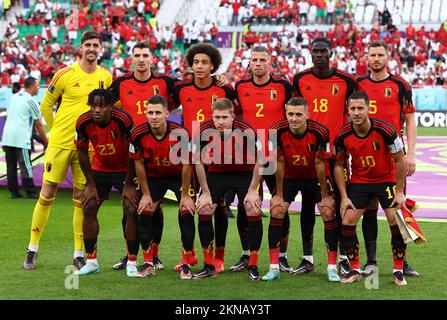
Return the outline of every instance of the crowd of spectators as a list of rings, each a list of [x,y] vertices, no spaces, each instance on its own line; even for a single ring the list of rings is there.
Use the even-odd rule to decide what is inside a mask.
[[[290,0],[221,0],[218,16],[220,26],[244,24],[276,24],[293,23],[299,25],[307,25],[309,22],[309,16],[311,12],[315,12],[315,18],[314,22],[318,24],[326,24],[330,25],[337,21],[342,22],[352,20],[355,6],[359,0],[300,0],[296,1]]]
[[[216,23],[201,24],[196,21],[188,22],[184,25],[177,23],[173,26],[160,26],[153,18],[159,7],[157,0],[134,1],[110,1],[106,0],[96,3],[86,1],[58,2],[39,0],[26,17],[17,17],[18,25],[8,25],[3,42],[0,46],[0,84],[5,87],[15,82],[23,83],[26,77],[31,76],[41,79],[41,84],[48,84],[56,70],[70,65],[79,59],[79,33],[88,27],[101,33],[104,39],[104,51],[100,60],[100,64],[110,69],[115,78],[130,71],[131,63],[130,54],[136,42],[143,39],[149,42],[156,54],[153,64],[154,72],[167,73],[180,77],[188,72],[184,52],[192,45],[198,42],[210,42],[216,44],[220,24]],[[257,33],[248,28],[243,37],[243,47],[236,51],[235,56],[226,73],[232,83],[246,76],[251,47],[256,43],[267,46],[272,53],[272,73],[287,76],[290,80],[298,72],[311,66],[309,47],[315,37],[327,36],[333,44],[334,50],[332,65],[357,76],[367,73],[365,50],[366,44],[375,39],[384,39],[389,45],[391,56],[389,66],[390,72],[400,74],[415,86],[432,85],[442,85],[447,83],[447,66],[446,62],[447,32],[444,24],[437,30],[425,30],[424,26],[417,30],[410,24],[403,33],[387,21],[377,21],[370,30],[358,28],[351,22],[343,22],[335,17],[334,23],[326,32],[309,30],[307,26],[299,23],[284,24],[281,31],[276,33]],[[222,0],[223,6],[241,3],[240,10],[244,6],[264,5],[264,9],[275,4],[280,6],[299,5],[302,1],[266,0],[228,1]],[[305,19],[296,12],[292,12],[292,16]],[[22,37],[20,30],[27,29],[27,34]],[[346,5],[346,1],[337,1],[336,3]]]
[[[353,23],[344,24],[336,22],[333,28],[329,28],[327,32],[313,31],[301,26],[291,25],[284,26],[280,32],[272,34],[268,33],[257,34],[249,28],[244,37],[244,47],[237,51],[229,69],[229,75],[232,82],[236,82],[246,75],[250,54],[250,48],[255,44],[261,44],[268,47],[272,54],[272,74],[285,75],[291,80],[296,73],[310,67],[311,61],[309,47],[313,39],[323,36],[327,37],[333,45],[333,54],[331,65],[356,76],[367,75],[366,47],[369,42],[380,39],[388,43],[390,52],[389,71],[394,74],[399,74],[414,86],[435,85],[442,85],[447,84],[447,31],[444,25],[440,26],[438,30],[425,30],[424,25],[417,30],[413,25],[409,24],[404,32],[375,24],[371,30],[359,29]]]

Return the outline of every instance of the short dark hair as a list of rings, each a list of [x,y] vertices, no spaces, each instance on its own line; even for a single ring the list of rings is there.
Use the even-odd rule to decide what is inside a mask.
[[[314,39],[311,44],[311,48],[312,47],[317,43],[322,43],[326,44],[329,48],[330,49],[332,50],[332,44],[330,40],[328,38],[324,37],[319,37],[315,39]]]
[[[95,96],[99,96],[101,98],[102,102],[106,105],[111,105],[113,106],[116,100],[112,92],[108,90],[104,89],[96,89],[92,91],[91,91],[89,95],[88,96],[88,100],[87,105],[92,107]]]
[[[37,79],[33,77],[29,77],[25,80],[24,87],[27,88],[28,88],[32,86],[36,83]],[[19,83],[19,87],[20,89],[20,85]]]
[[[288,105],[294,106],[298,106],[302,105],[306,107],[307,109],[308,105],[307,100],[301,97],[293,97],[287,101],[286,106],[290,106]]]
[[[135,44],[135,45],[132,49],[132,53],[133,53],[135,48],[144,49],[146,48],[149,49],[150,52],[153,56],[153,52],[151,47],[147,42],[143,41],[140,41]]]
[[[148,104],[152,104],[153,105],[158,104],[162,105],[164,109],[168,109],[168,105],[167,101],[163,96],[159,95],[154,95],[148,99]]]
[[[85,41],[92,39],[98,39],[101,44],[102,44],[102,37],[100,33],[95,31],[87,31],[82,34],[81,42],[81,46]]]
[[[259,45],[258,45],[254,47],[253,46],[252,53],[255,52],[261,52],[266,53],[270,56],[271,55],[269,49],[267,47]]]
[[[222,62],[222,58],[220,53],[218,49],[214,46],[208,43],[200,43],[195,45],[188,50],[186,54],[186,59],[188,63],[189,66],[192,67],[195,55],[198,54],[205,54],[210,57],[211,61],[214,66],[214,68],[211,72],[216,72],[219,68]]]
[[[232,112],[234,112],[234,106],[230,99],[226,98],[218,98],[220,99],[216,99],[212,105],[212,111],[217,110],[222,111],[229,110]]]
[[[21,90],[21,86],[19,82],[16,82],[12,83],[12,92],[15,93],[19,92]]]
[[[375,40],[371,42],[370,42],[367,47],[367,50],[369,53],[369,49],[372,48],[383,47],[388,55],[388,45],[382,40]]]
[[[348,106],[351,100],[354,100],[363,99],[368,107],[370,106],[370,99],[366,92],[362,91],[356,91],[349,96],[348,101]]]

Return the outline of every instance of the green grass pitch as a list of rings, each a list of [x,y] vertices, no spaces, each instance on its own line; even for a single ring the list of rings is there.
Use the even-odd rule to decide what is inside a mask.
[[[392,282],[392,264],[389,229],[385,221],[379,221],[378,257],[380,273],[377,289],[366,289],[364,282],[347,285],[327,282],[325,272],[326,258],[321,219],[317,216],[314,239],[314,254],[317,272],[303,276],[293,276],[282,273],[280,279],[271,283],[256,283],[249,281],[246,272],[236,273],[225,272],[217,277],[195,281],[182,281],[172,269],[179,260],[181,248],[176,206],[168,202],[164,205],[165,219],[164,233],[160,249],[160,256],[166,269],[158,272],[154,277],[143,279],[132,279],[125,276],[124,272],[112,270],[111,266],[125,253],[121,224],[121,211],[118,193],[113,193],[110,200],[105,202],[99,213],[100,231],[98,246],[98,259],[102,269],[100,273],[79,278],[78,289],[67,289],[65,284],[75,285],[65,272],[66,266],[71,264],[73,256],[72,211],[71,193],[67,190],[59,191],[40,244],[37,268],[31,271],[22,270],[22,265],[28,243],[31,219],[35,200],[10,200],[8,190],[1,188],[0,199],[2,216],[0,250],[0,299],[150,299],[159,300],[244,299],[267,300],[346,299],[386,300],[399,299],[447,299],[447,279],[442,258],[445,253],[445,235],[447,231],[447,223],[422,222],[421,226],[429,242],[419,246],[410,243],[408,250],[408,260],[423,275],[418,279],[407,278],[408,287],[397,287]],[[296,268],[302,253],[298,215],[291,215],[291,232],[288,253],[290,264]],[[226,270],[239,258],[241,251],[238,238],[235,219],[230,219],[228,233],[226,255]],[[263,275],[268,271],[268,242],[267,238],[268,218],[263,219],[264,233],[260,256],[260,270]],[[203,259],[197,232],[195,245],[202,264]],[[359,238],[363,248],[363,239],[359,228]],[[200,270],[198,265],[192,271]]]

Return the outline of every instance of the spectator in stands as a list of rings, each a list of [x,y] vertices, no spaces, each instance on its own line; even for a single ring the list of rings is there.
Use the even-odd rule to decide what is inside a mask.
[[[21,86],[19,82],[16,82],[12,83],[12,93],[14,94],[18,93],[21,89]]]
[[[219,31],[215,23],[213,21],[211,28],[209,29],[209,33],[211,36],[211,40],[212,44],[216,46],[217,44],[217,39]]]
[[[233,26],[237,26],[238,24],[239,15],[239,11],[241,7],[244,4],[240,1],[242,0],[235,0],[232,4],[232,9],[233,11],[230,25]]]
[[[298,4],[299,8],[299,22],[300,26],[302,24],[307,25],[308,21],[308,15],[310,7],[308,2],[304,0],[300,0]]]
[[[390,18],[391,20],[391,15],[387,7],[385,5],[384,11],[381,13],[379,13],[380,21],[380,25],[385,26],[387,26],[389,23]]]
[[[326,18],[326,24],[333,24],[334,20],[334,16],[336,5],[336,1],[334,0],[328,0],[326,4],[326,13],[327,11]]]

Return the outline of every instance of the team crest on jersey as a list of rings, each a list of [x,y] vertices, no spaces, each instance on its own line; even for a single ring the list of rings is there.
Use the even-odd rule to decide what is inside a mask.
[[[309,152],[314,152],[315,150],[315,144],[309,143],[311,144],[307,144]]]
[[[216,95],[212,95],[211,98],[211,104],[215,104],[214,103],[219,97]]]
[[[386,87],[384,90],[384,96],[387,97],[391,97],[392,95],[392,89],[390,87]]]
[[[378,141],[374,140],[373,139],[372,146],[375,151],[381,150],[380,149],[380,143]]]
[[[339,86],[336,84],[334,84],[332,85],[331,94],[334,96],[338,95],[339,91]]]
[[[158,85],[154,85],[153,87],[152,85],[153,94],[155,95],[159,95],[160,91],[160,90]]]
[[[45,165],[45,168],[46,172],[50,172],[52,168],[52,164],[51,162],[47,162]]]
[[[270,91],[270,99],[272,100],[276,100],[277,98],[277,90],[273,89],[271,90]]]
[[[110,132],[112,139],[116,139],[117,135],[118,136],[117,132],[113,129],[112,128]]]
[[[104,81],[99,81],[99,89],[104,89]]]

